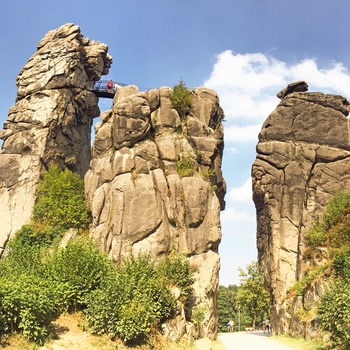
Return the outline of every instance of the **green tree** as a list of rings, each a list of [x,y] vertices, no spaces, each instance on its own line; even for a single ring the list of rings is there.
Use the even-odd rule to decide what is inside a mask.
[[[33,222],[38,222],[51,227],[66,229],[72,228],[83,229],[87,228],[90,222],[90,218],[87,209],[84,194],[84,183],[78,174],[72,172],[67,169],[62,171],[57,165],[53,165],[48,171],[44,172],[38,186],[38,198],[34,208],[33,217]]]
[[[181,79],[177,85],[173,86],[173,90],[170,94],[170,100],[173,106],[177,111],[182,119],[184,117],[190,112],[192,100],[192,94],[191,92],[186,86],[182,79]]]
[[[236,305],[236,298],[239,287],[236,285],[230,285],[227,287],[223,286],[219,286],[218,301],[218,332],[225,332],[227,329],[227,324],[230,319],[235,320],[237,312]]]
[[[269,293],[265,290],[264,285],[264,278],[263,274],[259,270],[258,262],[254,261],[252,263],[247,265],[245,270],[239,267],[239,274],[241,278],[241,282],[240,287],[237,293],[237,302],[245,309],[249,316],[251,321],[251,324],[255,327],[257,320],[261,321],[268,316],[269,312]]]

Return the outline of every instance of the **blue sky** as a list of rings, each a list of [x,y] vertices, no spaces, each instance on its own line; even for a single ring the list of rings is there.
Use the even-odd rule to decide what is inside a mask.
[[[244,267],[252,260],[256,259],[255,232],[255,210],[251,198],[250,168],[255,158],[255,149],[258,133],[264,120],[276,106],[279,100],[274,96],[290,82],[301,79],[308,81],[310,91],[338,93],[350,99],[350,72],[349,26],[350,0],[122,0],[93,1],[89,0],[2,0],[0,4],[0,124],[6,120],[8,109],[14,104],[17,90],[15,80],[20,70],[34,52],[39,41],[48,31],[69,22],[79,25],[84,36],[108,44],[114,62],[107,78],[126,83],[132,83],[143,89],[174,85],[182,78],[189,87],[205,86],[216,89],[225,112],[225,146],[223,168],[228,187],[227,208],[222,214],[223,239],[220,248],[221,262],[220,285],[239,284],[238,266]],[[101,111],[110,107],[106,102],[100,102]]]

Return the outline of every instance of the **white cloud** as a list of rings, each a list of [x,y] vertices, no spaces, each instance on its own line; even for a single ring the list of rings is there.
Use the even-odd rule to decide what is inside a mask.
[[[243,203],[241,202],[250,203],[252,202],[252,181],[250,177],[249,177],[242,186],[233,188],[229,191],[228,196],[229,199],[233,202],[238,202]]]
[[[224,110],[227,123],[225,127],[225,139],[230,142],[248,142],[257,140],[257,136],[263,122],[276,107],[279,102],[276,94],[290,83],[299,80],[305,80],[309,86],[309,91],[318,91],[326,93],[335,93],[350,98],[350,74],[345,66],[338,62],[332,62],[328,68],[319,68],[315,59],[307,59],[294,64],[289,64],[262,53],[234,54],[231,50],[227,50],[218,55],[210,77],[203,85],[213,89],[218,93],[221,105]]]
[[[235,125],[231,125],[226,128],[225,129],[225,141],[242,142],[247,142],[252,141],[257,142],[258,140],[258,135],[261,129],[261,124],[255,124],[253,125],[243,126]]]
[[[237,223],[252,223],[254,224],[256,219],[255,214],[251,214],[250,212],[246,211],[239,211],[232,207],[228,208],[226,208],[221,214],[221,221],[223,225],[236,222]]]

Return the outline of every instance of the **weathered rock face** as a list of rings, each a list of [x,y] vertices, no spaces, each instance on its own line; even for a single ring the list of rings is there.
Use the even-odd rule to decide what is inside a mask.
[[[206,316],[199,330],[186,321],[183,304],[174,320],[164,325],[164,331],[169,337],[180,338],[183,334],[215,337],[217,324],[216,303],[219,263],[218,247],[221,237],[219,213],[224,207],[225,184],[221,170],[223,143],[222,111],[217,96],[212,90],[201,88],[192,90],[193,100],[190,114],[181,117],[172,106],[169,98],[170,88],[163,88],[142,93],[134,86],[118,89],[112,109],[103,113],[101,122],[96,124],[96,135],[91,154],[91,132],[92,120],[99,115],[98,99],[91,91],[96,80],[108,72],[111,62],[106,45],[83,38],[79,28],[71,23],[49,32],[39,43],[36,52],[22,69],[17,78],[18,91],[15,105],[11,108],[0,137],[4,141],[0,155],[0,220],[2,224],[0,234],[0,256],[9,238],[22,226],[29,221],[35,201],[37,186],[41,172],[53,162],[64,168],[68,168],[85,177],[87,199],[93,215],[92,234],[114,261],[119,261],[124,255],[148,252],[156,258],[161,258],[173,251],[186,254],[195,270],[195,282],[192,303],[206,308]],[[193,176],[182,176],[181,167]]]
[[[221,167],[223,144],[222,110],[219,105],[217,95],[211,90],[203,88],[194,89],[191,114],[182,118],[172,106],[169,97],[171,89],[164,87],[139,94],[135,86],[129,86],[118,90],[111,110],[103,113],[101,122],[96,125],[96,136],[92,148],[93,158],[85,178],[85,189],[93,217],[93,235],[114,261],[119,261],[124,255],[148,252],[156,258],[161,258],[172,251],[187,254],[196,270],[196,280],[194,288],[194,304],[204,304],[207,310],[206,317],[201,327],[201,336],[215,337],[217,324],[216,303],[219,263],[218,247],[221,237],[219,214],[224,205],[225,184],[222,176]],[[176,321],[165,325],[166,334],[177,339],[188,331],[182,309],[176,317]],[[187,170],[193,171],[193,176],[183,177],[179,167],[184,160],[190,161]]]
[[[78,26],[67,24],[50,32],[39,42],[37,50],[20,72],[17,78],[18,91],[15,105],[9,111],[8,117],[4,125],[4,130],[0,130],[0,138],[4,140],[0,157],[0,220],[1,224],[0,239],[0,256],[7,241],[15,231],[28,221],[31,215],[35,199],[36,189],[41,170],[53,162],[78,172],[83,176],[87,171],[91,157],[91,131],[92,119],[99,116],[98,99],[90,90],[102,74],[107,74],[112,60],[108,53],[107,45],[84,39]]]
[[[338,191],[350,187],[350,139],[348,114],[350,109],[350,104],[346,99],[340,96],[306,92],[307,83],[298,82],[290,85],[278,95],[282,100],[275,110],[266,120],[259,135],[259,142],[257,146],[257,156],[252,168],[253,194],[257,215],[257,241],[259,262],[265,274],[267,286],[271,294],[271,313],[272,328],[275,333],[286,333],[303,335],[311,330],[305,330],[298,322],[295,312],[298,303],[313,302],[322,291],[322,286],[316,285],[313,292],[309,293],[305,300],[296,300],[292,303],[284,301],[287,289],[301,277],[306,267],[302,257],[305,250],[305,234],[310,228],[313,222],[323,211],[328,200]]]

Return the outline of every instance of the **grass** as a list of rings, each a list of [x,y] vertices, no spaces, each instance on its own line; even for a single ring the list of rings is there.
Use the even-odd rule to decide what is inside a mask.
[[[293,338],[286,335],[279,335],[272,338],[276,339],[278,341],[295,349],[302,350],[324,350],[323,345],[322,347],[322,342],[318,341],[309,341],[302,338]]]

